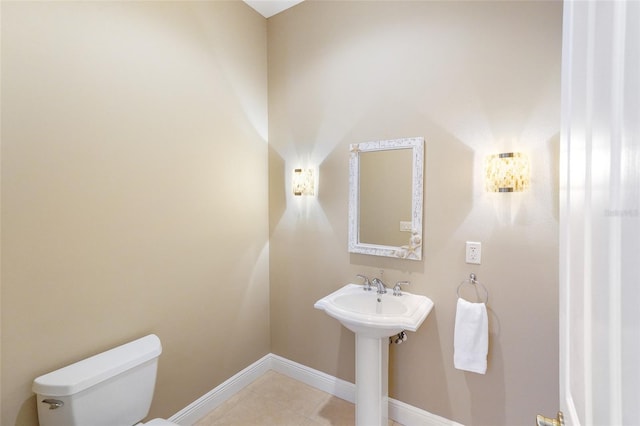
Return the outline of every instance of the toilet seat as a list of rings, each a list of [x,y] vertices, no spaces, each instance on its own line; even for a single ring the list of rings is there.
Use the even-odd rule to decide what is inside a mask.
[[[176,423],[174,423],[164,419],[156,418],[146,423],[142,423],[141,426],[180,426]]]

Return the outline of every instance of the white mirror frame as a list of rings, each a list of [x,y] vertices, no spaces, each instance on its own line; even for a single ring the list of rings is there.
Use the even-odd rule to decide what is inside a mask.
[[[350,145],[349,176],[349,252],[363,254],[417,260],[422,260],[422,232],[423,198],[424,146],[424,138],[420,137],[358,143]],[[360,195],[360,153],[364,152],[403,149],[412,148],[413,169],[412,178],[412,222],[411,235],[406,245],[400,246],[394,246],[380,245],[360,242],[359,229],[360,207],[359,203]],[[385,208],[383,203],[380,208]]]

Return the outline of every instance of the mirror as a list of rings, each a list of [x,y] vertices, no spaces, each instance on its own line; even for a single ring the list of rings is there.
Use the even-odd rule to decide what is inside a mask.
[[[400,139],[350,144],[349,210],[349,252],[356,253],[418,260],[422,259],[422,216],[423,194],[424,138],[406,138]]]

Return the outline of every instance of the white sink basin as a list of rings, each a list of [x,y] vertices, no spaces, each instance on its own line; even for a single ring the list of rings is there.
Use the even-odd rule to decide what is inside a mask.
[[[395,335],[404,330],[411,331],[416,331],[430,312],[434,305],[431,299],[424,296],[403,292],[401,296],[393,296],[391,289],[385,294],[377,294],[376,290],[364,291],[364,286],[355,284],[348,284],[340,289],[319,300],[314,304],[314,308],[323,310],[332,317],[338,320],[347,328],[355,333],[373,337],[386,337]]]

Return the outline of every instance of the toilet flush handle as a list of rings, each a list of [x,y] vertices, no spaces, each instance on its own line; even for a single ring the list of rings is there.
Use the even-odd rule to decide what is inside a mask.
[[[62,407],[64,404],[64,402],[59,400],[53,399],[44,399],[42,402],[50,405],[49,408],[51,410],[57,409]]]

